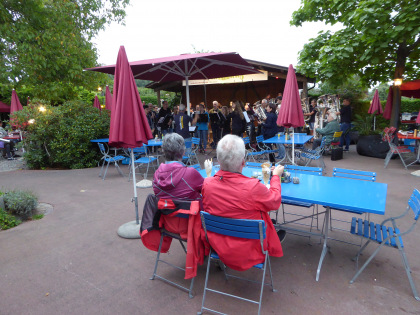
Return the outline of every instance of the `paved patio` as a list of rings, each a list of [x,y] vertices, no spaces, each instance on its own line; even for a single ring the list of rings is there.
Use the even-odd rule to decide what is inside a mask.
[[[39,201],[53,205],[54,210],[41,220],[24,223],[17,227],[6,231],[0,231],[0,315],[33,314],[195,314],[200,309],[206,267],[200,265],[195,285],[196,296],[191,300],[186,293],[158,280],[150,281],[156,253],[146,249],[139,240],[120,239],[116,232],[121,224],[134,220],[134,207],[130,200],[133,195],[132,183],[121,177],[114,168],[110,167],[105,182],[98,178],[99,168],[76,170],[24,170],[4,171],[0,173],[0,190],[18,189],[28,189],[39,195]],[[321,249],[318,240],[292,235],[288,235],[283,245],[285,257],[272,259],[275,285],[279,292],[264,291],[262,314],[405,314],[420,314],[420,303],[414,299],[398,251],[387,248],[383,249],[356,282],[350,286],[349,281],[355,272],[354,263],[351,259],[357,251],[356,247],[331,241],[331,251],[326,256],[318,283],[314,280]],[[405,209],[408,198],[414,188],[420,188],[420,178],[412,175],[413,171],[420,169],[419,164],[406,170],[398,159],[391,160],[387,169],[383,169],[384,160],[359,156],[352,145],[350,152],[346,153],[344,160],[332,161],[326,156],[327,176],[331,176],[333,167],[375,171],[379,182],[388,183],[386,216],[395,215]],[[405,239],[405,247],[413,272],[414,280],[420,290],[420,253],[418,246],[420,226]],[[235,314],[255,314],[257,308],[244,302],[220,298],[216,300],[209,295],[209,301],[218,304],[228,312]],[[257,290],[254,286],[231,280],[232,286],[242,293],[255,296]],[[168,256],[173,261],[182,264],[185,258],[179,245],[174,243]],[[147,194],[152,193],[151,189],[138,189],[140,213]],[[162,273],[177,278],[175,271],[162,267]],[[224,285],[223,276],[214,278],[219,285]],[[334,212],[334,217],[342,217],[342,213]],[[373,216],[373,220],[380,221],[383,217]],[[208,156],[201,156],[202,159],[215,156],[215,152]],[[128,175],[128,169],[124,166],[123,171]]]

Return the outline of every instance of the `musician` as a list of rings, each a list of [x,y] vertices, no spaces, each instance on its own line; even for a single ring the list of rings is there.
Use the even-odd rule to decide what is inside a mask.
[[[304,116],[310,116],[310,118],[308,122],[310,130],[311,136],[313,133],[315,119],[317,112],[316,105],[317,107],[317,101],[316,99],[312,99],[309,108],[309,113],[304,113]]]
[[[327,125],[323,128],[318,128],[317,127],[316,132],[326,137],[326,141],[325,144],[328,145],[332,143],[334,133],[340,131],[340,126],[337,120],[337,116],[336,112],[330,111],[329,112],[327,120],[328,121]],[[314,139],[312,149],[316,149],[321,143],[322,139]]]
[[[246,131],[248,136],[249,136],[251,143],[254,143],[255,141],[255,127],[258,126],[258,121],[254,111],[248,102],[245,106],[245,111],[246,111],[249,118],[250,122],[246,124]]]
[[[346,147],[342,150],[345,151],[349,151],[350,139],[350,135],[349,130],[351,127],[351,120],[352,110],[350,105],[352,101],[348,98],[344,98],[343,103],[338,114],[340,115],[341,119],[341,131],[343,131],[340,141],[340,145],[338,146],[343,147],[344,143]]]
[[[179,108],[179,112],[178,114],[174,116],[174,120],[175,124],[174,129],[175,133],[179,134],[180,135],[186,140],[190,138],[191,138],[191,136],[189,130],[189,123],[193,120],[190,116],[185,113],[186,109],[185,105],[180,103]]]
[[[229,114],[229,110],[227,106],[222,106],[221,110],[222,118],[223,116],[223,121],[221,125],[221,134],[223,138],[226,135],[231,133],[231,121],[232,120],[228,119]]]
[[[228,116],[228,120],[232,120],[232,134],[236,135],[242,138],[244,132],[246,128],[246,123],[242,108],[242,104],[240,101],[237,101],[233,102],[232,107],[233,111]]]
[[[211,120],[210,119],[211,130],[212,128],[213,140],[212,146],[214,149],[221,138],[221,127],[222,121],[221,112],[219,109],[219,105],[218,101],[213,101],[213,107],[209,112]]]
[[[277,134],[278,130],[277,123],[277,116],[275,112],[276,110],[276,104],[272,103],[269,103],[267,107],[266,119],[262,122],[261,123],[262,127],[262,131],[264,139],[265,140],[273,137]],[[273,153],[270,153],[269,156],[270,162],[275,162],[275,158]],[[266,144],[271,150],[271,144]]]
[[[168,132],[172,132],[172,127],[171,129],[173,117],[170,108],[168,108],[168,103],[167,101],[163,101],[162,106],[157,116],[157,124],[158,128],[160,128],[162,135],[166,135]]]
[[[151,110],[149,105],[144,104],[143,107],[144,108],[147,120],[152,133],[153,135],[154,131],[154,120],[152,119]]]
[[[208,131],[208,127],[209,115],[207,111],[205,109],[204,104],[200,103],[198,106],[199,111],[196,111],[193,121],[193,125],[197,125],[197,130],[198,136],[200,139],[200,147],[199,152],[204,153],[207,147]]]

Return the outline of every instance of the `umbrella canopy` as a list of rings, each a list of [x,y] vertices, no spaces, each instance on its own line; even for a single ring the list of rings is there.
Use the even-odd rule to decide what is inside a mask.
[[[110,111],[111,111],[112,107],[112,95],[109,89],[108,85],[106,86],[105,101],[105,108]]]
[[[188,80],[203,79],[207,79],[248,74],[260,73],[256,70],[237,53],[231,52],[229,53],[208,53],[184,54],[177,56],[168,57],[131,62],[130,66],[134,76],[137,79],[149,80],[157,82],[165,82],[186,80],[186,90],[188,113],[189,111],[189,87]],[[110,74],[114,74],[116,65],[110,65],[99,67],[86,69],[84,70],[96,71]]]
[[[416,98],[420,98],[420,80],[412,80],[414,81],[405,82],[400,86],[401,96],[412,97]]]
[[[15,90],[13,88],[12,92],[11,107],[10,112],[11,114],[16,111],[22,110],[23,108],[20,102],[17,94]]]
[[[387,98],[387,100],[385,108],[383,115],[384,118],[387,119],[391,119],[393,100],[393,90],[391,86],[389,88],[389,92]]]
[[[419,111],[416,121],[417,124],[420,124],[420,111]]]
[[[127,58],[124,46],[121,46],[118,54],[117,63],[115,67],[113,105],[113,109],[111,113],[110,131],[109,138],[109,145],[116,147],[120,147],[131,148],[140,147],[145,143],[147,144],[148,140],[153,138],[140,97],[130,65]]]
[[[379,94],[377,89],[376,89],[372,102],[368,111],[369,114],[373,114],[378,115],[383,113],[382,107],[379,98]]]
[[[0,101],[0,112],[10,112],[11,108],[10,106]]]
[[[292,127],[297,127],[304,126],[303,110],[302,109],[298,86],[295,72],[292,65],[289,65],[284,92],[283,93],[283,98],[279,113],[277,120],[277,125],[284,126],[287,128]]]
[[[95,108],[99,109],[100,112],[101,110],[101,106],[99,100],[97,96],[95,96],[94,100],[93,105]]]

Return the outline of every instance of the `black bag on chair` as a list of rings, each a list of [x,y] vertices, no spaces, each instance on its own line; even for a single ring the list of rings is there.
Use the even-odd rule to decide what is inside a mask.
[[[335,148],[331,150],[331,159],[332,161],[341,160],[343,157],[343,148],[337,147],[339,148]]]

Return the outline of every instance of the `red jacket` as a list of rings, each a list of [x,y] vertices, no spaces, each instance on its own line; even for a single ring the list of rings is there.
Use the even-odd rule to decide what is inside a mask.
[[[281,203],[281,189],[279,176],[273,176],[270,183],[270,190],[256,179],[247,177],[241,174],[228,172],[220,170],[212,177],[205,179],[202,190],[204,211],[214,215],[230,218],[264,220],[266,224],[266,238],[264,242],[264,249],[269,251],[269,256],[282,257],[283,255],[281,244],[272,222],[268,214],[269,210],[277,210]],[[252,240],[233,237],[208,232],[209,241],[212,247],[217,253],[225,264],[230,268],[241,271],[251,268],[253,265],[264,262],[265,257],[262,253],[259,240]]]

